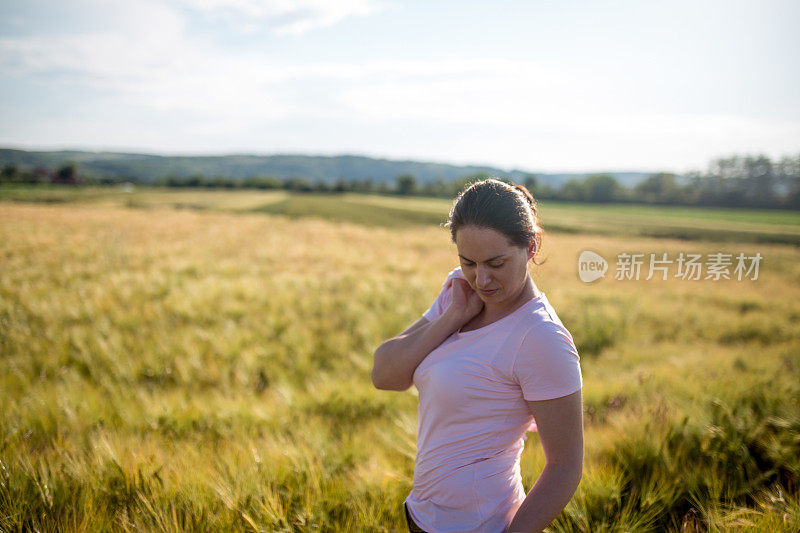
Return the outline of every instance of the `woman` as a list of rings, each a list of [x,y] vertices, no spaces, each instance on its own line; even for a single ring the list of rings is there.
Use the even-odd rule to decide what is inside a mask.
[[[462,266],[450,272],[437,299],[419,320],[397,336],[382,343],[375,351],[372,379],[377,389],[406,390],[414,383],[419,392],[419,427],[413,488],[404,504],[409,531],[443,532],[447,531],[514,532],[541,531],[559,514],[571,498],[581,478],[583,459],[583,437],[579,357],[571,336],[532,279],[527,268],[540,246],[542,232],[538,224],[534,199],[525,188],[490,179],[472,184],[456,198],[448,224]],[[547,464],[527,497],[522,487],[519,461],[527,430],[538,430]]]

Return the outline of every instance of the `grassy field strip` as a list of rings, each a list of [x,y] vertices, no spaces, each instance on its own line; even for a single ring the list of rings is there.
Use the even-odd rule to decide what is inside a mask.
[[[139,199],[148,204],[167,204],[174,202],[193,203],[207,207],[236,208],[241,206],[245,209],[257,206],[259,199],[269,201],[285,198],[289,193],[283,191],[170,189],[136,186],[130,193],[119,187],[86,187],[80,188],[45,186],[1,186],[0,199],[61,202],[106,200],[123,204],[128,198]],[[551,216],[574,214],[585,216],[596,215],[602,217],[613,216],[687,220],[699,219],[785,226],[800,226],[800,213],[787,211],[699,207],[616,204],[582,204],[545,200],[539,202],[541,210]],[[452,203],[449,199],[348,194],[333,196],[358,203],[447,214]]]
[[[800,214],[762,211],[744,210],[742,214],[730,213],[726,210],[677,208],[675,213],[658,206],[646,207],[612,205],[614,206],[601,206],[574,204],[567,205],[545,202],[540,205],[540,213],[545,223],[585,230],[590,230],[598,224],[604,224],[626,227],[643,225],[650,227],[671,227],[691,229],[699,228],[730,231],[745,231],[753,233],[771,233],[796,236],[800,236]],[[355,203],[377,205],[394,208],[417,209],[446,216],[452,202],[438,199],[409,199],[378,196],[348,195],[347,199]]]
[[[446,230],[419,221],[438,218],[437,212],[403,207],[402,201],[365,207],[349,197],[289,195],[255,209],[274,209],[279,216],[169,207],[177,198],[149,198],[157,210],[80,204],[0,203],[0,531],[50,530],[377,531],[389,533],[403,526],[402,502],[412,484],[417,400],[415,394],[376,391],[369,381],[371,354],[376,344],[416,320],[440,289],[444,274],[458,263]],[[587,247],[608,258],[629,250],[676,253],[687,250],[682,240],[555,232],[544,240],[545,263],[533,269],[534,278],[573,334],[582,358],[587,467],[578,493],[549,531],[799,531],[800,523],[800,248],[741,242],[691,242],[693,253],[733,249],[766,257],[758,281],[617,281],[610,277],[589,285],[579,282],[575,258]],[[545,462],[536,434],[531,434],[523,454],[522,471],[526,489],[532,485]],[[242,205],[224,195],[180,198],[182,203]]]
[[[241,212],[247,212],[262,206],[281,201],[289,195],[284,191],[264,191],[170,190],[166,193],[159,190],[145,190],[131,193],[121,193],[105,198],[107,205],[113,205],[127,207],[156,208],[173,208]]]
[[[546,200],[539,202],[540,213],[545,217],[559,220],[570,215],[581,217],[596,217],[601,219],[634,220],[654,220],[665,224],[669,221],[683,227],[691,227],[702,221],[716,224],[706,226],[710,228],[726,229],[731,227],[723,223],[726,221],[758,228],[768,231],[774,225],[781,226],[780,231],[786,231],[795,227],[800,228],[800,213],[775,210],[736,209],[672,206],[648,206],[621,204],[610,204],[606,205],[567,203]],[[355,202],[399,208],[424,210],[435,213],[448,213],[453,201],[447,199],[425,198],[404,198],[370,195],[347,195],[348,199]]]
[[[382,227],[395,228],[413,226],[435,226],[441,224],[447,216],[431,211],[391,206],[382,206],[354,201],[347,197],[305,194],[303,195],[293,195],[283,200],[256,208],[252,212],[286,216],[290,218],[315,218],[333,221],[354,223],[374,227]]]
[[[401,209],[410,209],[428,212],[447,216],[452,205],[452,200],[434,198],[398,197],[370,195],[349,194],[344,197],[350,201],[357,203]]]
[[[546,200],[539,203],[541,208],[550,212],[606,215],[617,213],[621,215],[642,216],[650,216],[681,219],[705,219],[726,220],[738,223],[759,223],[785,225],[800,225],[800,213],[791,211],[777,210],[767,210],[709,207],[641,205],[621,204],[592,204],[570,203]]]
[[[284,191],[193,191],[171,191],[167,194],[157,190],[133,193],[127,200],[123,197],[115,197],[114,199],[129,207],[139,206],[146,207],[170,207],[204,209],[208,209],[220,211],[248,211],[266,204],[277,202],[286,198],[289,194]]]
[[[744,233],[750,235],[748,240],[800,244],[800,215],[762,211],[746,211],[738,218],[727,210],[677,209],[684,214],[682,218],[661,207],[645,207],[612,205],[602,206],[545,203],[540,205],[539,212],[546,230],[578,232],[601,234],[619,234],[636,235],[647,234],[699,240],[711,240],[724,237],[728,240],[736,240],[736,236]],[[430,199],[412,199],[359,195],[347,195],[347,201],[355,204],[380,206],[390,209],[416,209],[433,215],[436,222],[444,220],[452,202],[446,200]]]
[[[290,194],[285,191],[259,191],[249,190],[243,191],[188,189],[168,189],[139,186],[129,190],[119,187],[95,187],[76,189],[66,187],[52,188],[0,188],[0,199],[53,203],[67,203],[78,202],[111,207],[138,207],[147,208],[172,207],[192,209],[205,209],[227,211],[248,211],[261,206],[284,199]]]
[[[618,228],[633,227],[683,228],[688,229],[709,229],[722,231],[760,233],[796,236],[800,236],[800,226],[747,222],[732,223],[728,221],[713,219],[679,219],[641,215],[624,215],[616,213],[606,214],[589,213],[585,214],[573,214],[553,213],[543,210],[542,219],[559,226],[566,226],[578,229],[588,230],[593,226],[599,229],[604,225],[614,226]]]

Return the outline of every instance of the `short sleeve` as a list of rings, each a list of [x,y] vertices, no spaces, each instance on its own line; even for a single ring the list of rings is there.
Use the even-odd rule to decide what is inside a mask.
[[[538,401],[559,398],[574,393],[582,387],[582,378],[579,361],[579,355],[569,332],[560,325],[550,322],[546,322],[533,327],[524,337],[513,367],[513,376],[520,386],[526,401]]]
[[[443,313],[451,303],[452,295],[451,296],[453,279],[458,278],[465,279],[459,267],[449,272],[440,292],[436,299],[428,309],[423,313],[423,317],[430,321],[432,321]]]

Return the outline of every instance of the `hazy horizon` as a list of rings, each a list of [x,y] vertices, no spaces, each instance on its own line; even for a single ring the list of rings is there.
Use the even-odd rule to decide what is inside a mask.
[[[580,170],[560,169],[552,170],[521,167],[507,167],[485,162],[458,162],[418,158],[387,157],[379,155],[347,152],[335,153],[315,153],[284,151],[268,153],[244,152],[222,152],[218,153],[210,152],[200,153],[143,151],[94,149],[79,147],[29,147],[9,145],[0,145],[0,149],[7,149],[31,152],[63,152],[110,153],[133,155],[142,155],[166,157],[226,157],[233,156],[256,157],[287,156],[318,157],[364,157],[372,159],[397,162],[410,161],[418,163],[428,163],[458,166],[488,167],[506,171],[527,171],[545,174],[582,174],[605,173],[640,173],[649,174],[663,171],[658,169],[643,170],[637,169],[608,169]],[[704,167],[690,170],[705,170],[705,165]],[[727,154],[731,155],[749,155],[747,154]]]

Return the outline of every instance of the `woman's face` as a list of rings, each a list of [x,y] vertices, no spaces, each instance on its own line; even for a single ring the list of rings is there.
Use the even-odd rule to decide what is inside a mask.
[[[462,271],[467,281],[488,307],[500,307],[513,304],[526,288],[527,282],[529,253],[528,249],[512,244],[504,234],[492,229],[474,226],[465,226],[457,231],[456,240]]]

